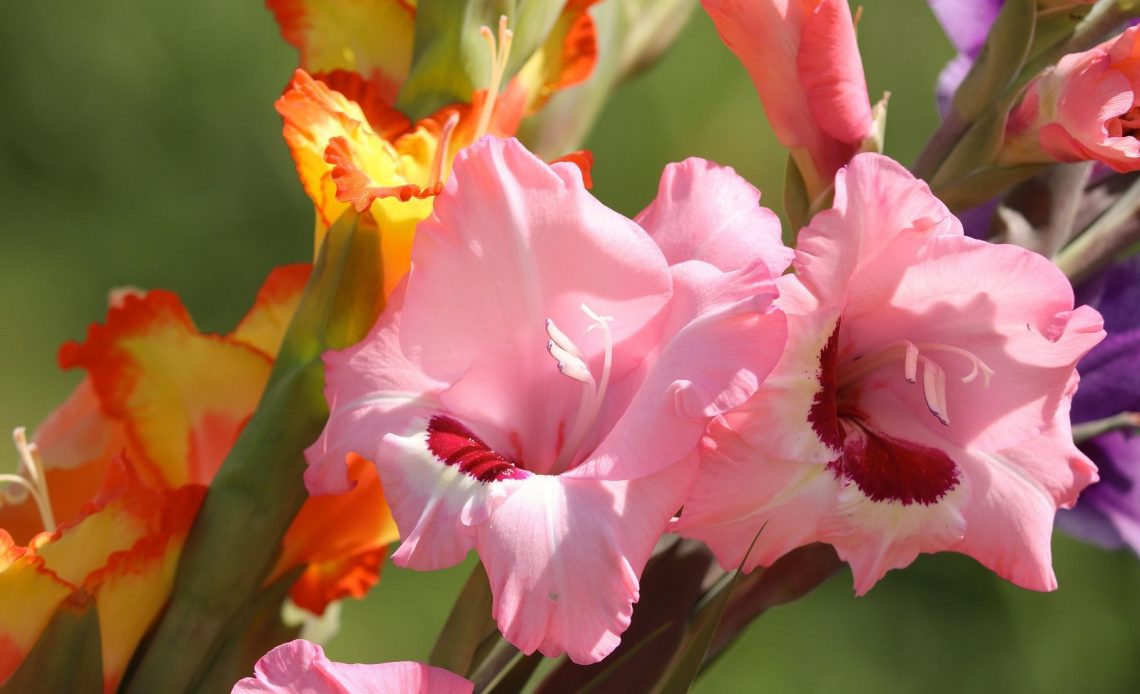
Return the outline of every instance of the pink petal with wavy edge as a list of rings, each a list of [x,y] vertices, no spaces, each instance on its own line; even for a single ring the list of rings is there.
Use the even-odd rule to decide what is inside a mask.
[[[588,664],[601,660],[616,648],[631,618],[633,604],[639,597],[639,575],[670,518],[678,510],[697,465],[693,456],[654,475],[635,480],[615,482],[539,475],[522,481],[490,521],[477,529],[477,545],[494,593],[493,614],[506,638],[526,654],[537,650],[552,658],[565,652],[575,663]]]
[[[453,384],[441,397],[448,410],[463,422],[480,421],[489,425],[488,445],[525,463],[527,469],[542,473],[554,468],[560,437],[565,437],[581,395],[581,384],[561,375],[547,350],[546,318],[550,318],[579,345],[587,361],[600,372],[602,341],[597,333],[584,335],[590,322],[579,306],[584,303],[599,315],[612,317],[615,380],[631,370],[653,346],[670,294],[670,277],[663,253],[639,226],[601,204],[584,189],[579,168],[571,164],[548,165],[525,150],[517,141],[486,138],[458,154],[451,178],[435,204],[433,216],[419,225],[412,255],[412,268],[400,341],[403,352],[414,355],[426,374]]]
[[[818,466],[767,458],[727,427],[713,423],[701,448],[700,483],[693,486],[675,530],[682,535],[705,542],[713,552],[722,567],[730,571],[740,565],[754,537],[756,542],[743,567],[747,573],[758,566],[767,566],[789,551],[818,540],[817,521],[835,506],[839,484],[832,473]]]
[[[409,661],[375,664],[348,664],[329,661],[320,645],[299,639],[274,647],[255,664],[254,676],[242,679],[232,689],[233,694],[353,694],[470,694],[475,689],[471,682],[444,669]]]
[[[739,269],[759,261],[767,267],[772,277],[778,277],[786,270],[795,253],[783,245],[779,218],[770,210],[760,206],[761,192],[732,170],[700,158],[691,158],[681,162],[667,165],[662,173],[656,199],[636,217],[635,221],[648,231],[671,265],[687,260],[702,260],[724,271]]]
[[[858,271],[870,264],[889,246],[899,242],[899,236],[909,237],[912,248],[934,235],[963,235],[961,224],[930,191],[926,183],[915,178],[898,163],[885,156],[867,153],[855,156],[849,165],[836,175],[834,207],[816,215],[798,235],[795,268],[802,281],[825,306],[845,302],[848,284]]]
[[[946,392],[949,426],[928,415],[921,384],[905,381],[901,362],[886,366],[866,378],[863,388],[871,395],[879,389],[892,391],[919,413],[918,425],[957,445],[996,451],[1037,434],[1059,405],[1077,360],[1104,337],[1100,315],[1085,306],[1073,311],[1072,289],[1063,274],[1047,259],[1018,247],[994,245],[964,237],[943,237],[929,240],[917,256],[888,257],[885,252],[867,272],[864,280],[851,285],[843,326],[845,340],[856,354],[871,354],[886,346],[906,339],[920,346],[920,351],[939,363],[947,375]],[[969,351],[994,371],[987,388],[982,374],[964,384],[973,364],[965,355],[937,351],[943,346]]]

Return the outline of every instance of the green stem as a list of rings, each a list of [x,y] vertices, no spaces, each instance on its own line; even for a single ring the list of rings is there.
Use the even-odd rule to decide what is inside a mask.
[[[1053,261],[1068,277],[1075,284],[1087,278],[1140,237],[1140,222],[1135,218],[1140,211],[1140,179],[1138,179],[1078,237],[1054,256]]]
[[[1140,413],[1134,412],[1123,412],[1106,418],[1073,425],[1072,430],[1073,439],[1076,443],[1080,443],[1114,430],[1128,428],[1135,429],[1140,428]]]

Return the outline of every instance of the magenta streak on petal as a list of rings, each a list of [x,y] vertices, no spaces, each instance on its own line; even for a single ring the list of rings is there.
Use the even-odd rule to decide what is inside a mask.
[[[858,409],[857,396],[847,392],[840,403],[838,352],[839,328],[838,324],[820,354],[820,366],[816,376],[820,384],[809,411],[808,420],[820,440],[841,454],[827,466],[838,479],[851,479],[871,501],[898,502],[905,506],[916,503],[927,505],[935,503],[960,483],[957,465],[943,451],[917,443],[894,438],[868,428],[863,422],[864,416]]]
[[[850,478],[871,501],[898,502],[905,506],[915,503],[929,505],[937,502],[960,482],[959,471],[953,460],[942,450],[917,443],[894,438],[867,428],[859,420],[847,419],[846,435],[842,456],[827,466],[837,478]]]
[[[813,399],[808,416],[808,420],[816,434],[822,442],[835,451],[840,451],[843,447],[843,435],[838,418],[838,393],[837,362],[839,327],[838,322],[835,329],[820,354],[817,376],[820,386]]]
[[[446,465],[457,466],[460,471],[482,483],[486,483],[506,479],[521,479],[526,477],[526,473],[509,460],[489,448],[484,442],[453,418],[441,415],[433,416],[427,428],[427,445],[434,456]]]

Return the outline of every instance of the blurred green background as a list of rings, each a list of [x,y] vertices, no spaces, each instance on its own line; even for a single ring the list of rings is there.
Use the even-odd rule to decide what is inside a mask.
[[[57,370],[54,351],[63,340],[83,337],[86,325],[103,316],[108,288],[125,285],[169,288],[180,294],[203,330],[227,331],[245,311],[264,275],[275,265],[309,258],[313,215],[294,174],[272,104],[286,83],[297,57],[280,39],[271,16],[260,4],[224,0],[78,3],[71,0],[42,0],[34,3],[5,3],[0,13],[0,234],[0,312],[3,322],[0,428],[35,424],[66,396],[80,376]],[[1126,552],[1106,553],[1059,536],[1055,542],[1058,593],[1036,594],[1013,588],[963,556],[922,557],[909,570],[893,572],[865,598],[854,599],[846,571],[806,599],[764,616],[700,684],[698,691],[1007,692],[1140,692],[1140,560]],[[665,60],[615,93],[587,146],[596,152],[595,193],[611,206],[632,215],[651,199],[663,164],[689,156],[704,156],[734,167],[764,191],[764,203],[778,208],[784,162],[744,71],[720,44],[709,20],[698,11]],[[935,75],[952,52],[922,0],[865,0],[860,35],[872,97],[892,91],[887,152],[908,163],[937,123],[931,93]],[[344,628],[328,648],[334,658],[364,661],[424,659],[468,566],[428,575],[387,567],[382,586],[365,601],[345,605]],[[0,468],[14,467],[15,455],[0,456]]]

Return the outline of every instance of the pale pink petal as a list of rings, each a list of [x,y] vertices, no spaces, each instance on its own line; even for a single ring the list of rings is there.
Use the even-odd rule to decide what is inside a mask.
[[[705,542],[726,570],[736,569],[743,562],[745,571],[770,564],[789,551],[818,540],[817,527],[820,519],[835,506],[839,484],[834,475],[823,467],[771,458],[765,450],[753,448],[727,427],[713,423],[702,447],[698,482],[693,485],[676,529],[682,535]],[[745,554],[755,538],[755,545],[745,561]]]
[[[822,0],[807,19],[802,32],[802,41],[797,59],[798,74],[806,95],[811,115],[826,134],[841,142],[856,145],[872,134],[874,125],[861,58],[856,40],[855,29],[847,0]]]
[[[471,682],[444,669],[409,661],[377,664],[346,664],[329,661],[320,645],[299,639],[276,647],[260,659],[255,666],[254,676],[242,679],[233,688],[233,694],[406,694],[471,694],[474,688]]]
[[[691,158],[682,162],[667,165],[661,177],[657,197],[635,220],[646,229],[661,248],[670,265],[689,260],[702,260],[726,271],[741,268],[762,261],[774,277],[781,275],[791,262],[794,252],[783,245],[779,218],[770,210],[760,206],[760,191],[730,169],[702,159]]]
[[[1051,538],[1055,512],[1059,508],[1071,508],[1080,491],[1098,480],[1095,466],[1072,442],[1069,414],[1069,399],[1065,398],[1052,421],[1038,436],[994,453],[971,451],[972,457],[963,459],[963,466],[970,476],[973,489],[971,502],[965,509],[967,535],[952,549],[969,555],[1011,582],[1028,589],[1046,591],[1056,589],[1057,583],[1051,564]],[[1078,378],[1074,372],[1069,389],[1075,389]]]
[[[462,420],[476,418],[494,426],[497,433],[487,440],[491,447],[525,461],[529,470],[542,472],[554,468],[560,431],[566,429],[577,408],[582,385],[561,375],[547,350],[546,318],[577,342],[589,365],[601,364],[602,342],[597,333],[585,334],[590,321],[580,308],[583,303],[599,315],[612,317],[615,378],[633,369],[654,342],[671,292],[668,265],[659,248],[638,225],[605,207],[585,190],[579,168],[571,164],[548,165],[525,150],[517,141],[486,138],[459,153],[444,192],[436,198],[433,215],[418,226],[400,345],[430,376],[452,384],[441,399]]]
[[[633,603],[639,598],[639,577],[654,546],[681,503],[697,466],[695,455],[659,473],[636,480],[615,482],[539,475],[522,481],[488,523],[478,527],[478,550],[488,574],[494,598],[493,613],[504,636],[524,653],[539,651],[552,658],[565,652],[574,663],[585,664],[597,662],[613,651],[630,621]]]
[[[920,416],[918,424],[960,446],[996,451],[1036,435],[1059,407],[1077,360],[1103,338],[1102,320],[1095,311],[1084,306],[1074,312],[1072,289],[1064,275],[1047,259],[1018,247],[997,245],[959,236],[930,239],[916,255],[882,253],[850,287],[842,326],[844,340],[862,355],[871,355],[884,347],[905,340],[930,350],[921,352],[938,363],[947,375],[948,426],[933,416]],[[870,398],[880,389],[892,390],[918,412],[928,413],[921,383],[907,383],[900,360],[873,373],[863,387]],[[983,374],[966,383],[973,366],[967,351],[994,371],[987,388]],[[946,352],[943,347],[966,351],[962,353]]]
[[[656,472],[693,451],[709,419],[739,405],[753,395],[779,358],[786,340],[785,315],[771,305],[777,291],[768,278],[767,268],[760,264],[727,274],[702,261],[690,261],[674,266],[674,298],[662,341],[664,345],[628,407],[588,460],[567,475],[613,479],[631,479]]]
[[[798,235],[795,268],[802,281],[824,305],[843,304],[848,284],[861,269],[875,262],[880,253],[893,246],[896,253],[901,243],[913,250],[927,239],[937,235],[963,235],[961,224],[930,191],[926,183],[915,178],[898,163],[883,155],[864,153],[854,157],[849,165],[836,175],[834,208],[818,213]]]

